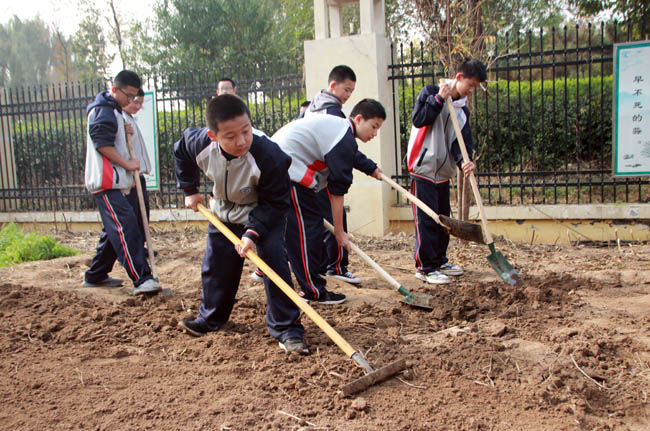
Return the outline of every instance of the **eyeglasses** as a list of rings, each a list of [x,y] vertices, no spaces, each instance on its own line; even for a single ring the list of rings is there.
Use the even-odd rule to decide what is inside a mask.
[[[131,95],[130,95],[121,89],[122,88],[117,87],[118,90],[127,97],[127,101],[130,103],[134,101],[136,101],[140,100],[140,96],[136,95],[135,96]]]

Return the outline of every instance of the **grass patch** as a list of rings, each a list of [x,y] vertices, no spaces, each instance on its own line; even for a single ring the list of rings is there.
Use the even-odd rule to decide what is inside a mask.
[[[25,233],[14,223],[10,223],[3,226],[0,232],[0,267],[6,267],[11,265],[30,261],[45,260],[61,257],[77,255],[79,252],[59,243],[53,238],[33,233]]]

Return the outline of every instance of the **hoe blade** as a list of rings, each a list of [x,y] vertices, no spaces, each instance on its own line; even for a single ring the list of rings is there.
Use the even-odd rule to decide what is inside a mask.
[[[408,292],[405,296],[401,301],[401,302],[406,304],[412,306],[428,310],[433,310],[433,297],[430,295],[419,293]]]
[[[482,229],[480,225],[459,220],[448,217],[443,215],[439,215],[440,220],[447,228],[450,234],[459,238],[481,244],[485,244],[485,241]]]
[[[364,376],[351,382],[343,387],[343,393],[346,397],[360,392],[375,384],[385,380],[396,374],[405,368],[406,364],[403,358],[388,365],[376,370],[369,372]]]
[[[520,275],[508,261],[503,254],[495,249],[494,243],[490,243],[489,246],[491,253],[487,256],[487,260],[498,275],[505,281],[511,285],[515,285],[518,281],[522,281]]]

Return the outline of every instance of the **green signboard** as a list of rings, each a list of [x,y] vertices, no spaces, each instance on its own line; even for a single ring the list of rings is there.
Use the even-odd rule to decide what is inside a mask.
[[[613,98],[613,176],[650,176],[650,41],[614,44],[614,80],[615,84]]]
[[[154,92],[148,91],[145,93],[143,107],[134,117],[143,136],[150,160],[152,164],[152,172],[145,175],[147,190],[160,190],[160,184],[159,164],[156,115],[156,100]]]

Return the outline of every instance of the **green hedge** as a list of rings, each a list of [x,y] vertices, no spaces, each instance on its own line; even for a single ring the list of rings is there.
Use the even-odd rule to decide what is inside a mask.
[[[512,166],[513,171],[550,170],[563,167],[565,163],[574,167],[577,163],[592,162],[593,167],[599,166],[601,159],[607,167],[611,160],[611,142],[612,76],[602,78],[602,92],[600,77],[576,79],[556,79],[554,89],[552,80],[527,82],[511,81],[489,82],[487,94],[478,89],[470,105],[474,142],[480,158],[479,164],[481,172],[509,170]],[[400,109],[400,130],[402,157],[403,162],[411,128],[410,120],[415,100],[424,85],[419,82],[412,86],[402,86],[399,91]],[[508,107],[508,94],[511,102]]]
[[[561,169],[566,165],[572,166],[589,164],[593,167],[609,166],[611,162],[612,110],[612,76],[602,78],[559,79],[554,82],[550,80],[527,82],[494,82],[489,84],[487,96],[480,95],[474,110],[476,117],[473,122],[481,154],[480,164],[483,171],[503,171],[512,166],[516,171]],[[508,93],[511,101],[508,107]]]

